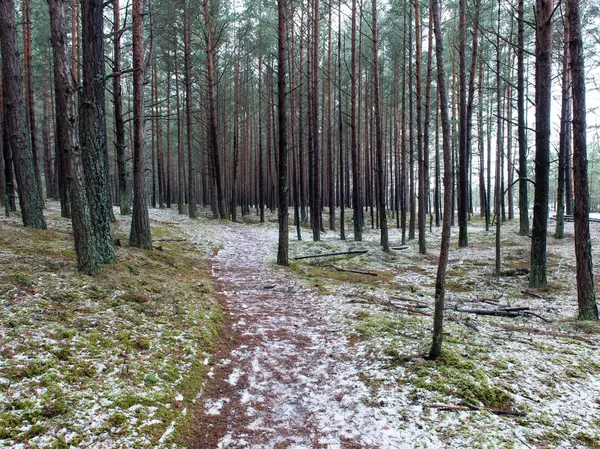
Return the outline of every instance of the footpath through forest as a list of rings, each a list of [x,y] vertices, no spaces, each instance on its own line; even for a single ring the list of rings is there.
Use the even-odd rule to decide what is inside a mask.
[[[346,338],[337,324],[329,319],[327,300],[292,280],[282,268],[268,266],[267,261],[271,259],[276,230],[232,224],[223,229],[223,247],[213,259],[213,273],[215,288],[228,308],[231,330],[230,347],[225,349],[209,375],[211,379],[203,415],[198,418],[193,447],[209,448],[220,447],[302,448],[407,447],[394,432],[388,416],[379,409],[366,406],[363,401],[368,395],[367,387],[360,381],[357,368],[353,364]]]

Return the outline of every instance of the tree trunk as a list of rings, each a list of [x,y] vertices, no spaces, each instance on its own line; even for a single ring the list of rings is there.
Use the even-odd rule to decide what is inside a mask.
[[[565,188],[567,159],[569,141],[567,138],[569,128],[571,124],[570,92],[571,84],[570,73],[569,50],[570,41],[569,30],[569,21],[564,19],[563,66],[561,110],[561,116],[559,142],[558,169],[557,203],[556,218],[556,224],[555,239],[564,239]]]
[[[148,250],[152,249],[152,239],[148,211],[148,201],[146,193],[145,174],[146,163],[145,144],[145,125],[144,92],[143,87],[145,71],[144,52],[144,31],[143,27],[144,7],[144,0],[133,0],[132,6],[133,36],[133,98],[134,144],[133,148],[134,180],[134,187],[133,210],[130,234],[130,245]]]
[[[429,355],[430,359],[436,359],[441,353],[443,334],[443,317],[445,293],[445,278],[448,261],[451,225],[452,201],[451,195],[452,185],[452,171],[450,149],[450,126],[448,112],[448,95],[446,89],[446,79],[444,70],[443,39],[441,27],[441,21],[438,0],[431,0],[431,14],[433,14],[436,45],[436,56],[441,119],[442,125],[442,138],[444,165],[444,208],[441,246],[436,280],[433,340]]]
[[[68,175],[72,213],[72,224],[78,268],[81,272],[91,275],[98,274],[101,258],[96,248],[85,184],[82,162],[81,150],[78,139],[75,88],[72,76],[67,38],[65,14],[67,0],[48,0],[50,19],[54,64],[56,121],[57,131],[56,138],[57,150],[63,153],[67,159]]]
[[[374,100],[376,144],[377,172],[377,181],[378,185],[377,194],[377,204],[381,237],[380,241],[384,252],[388,253],[390,251],[389,244],[386,208],[384,155],[381,110],[381,104],[379,82],[378,47],[377,8],[377,0],[372,0],[372,30],[373,54]]]
[[[36,182],[40,191],[40,196],[43,198],[41,175],[39,165],[39,155],[37,133],[33,84],[32,51],[32,25],[30,0],[23,0],[22,7],[23,40],[24,42],[24,57],[23,62],[25,75],[24,79],[25,83],[25,95],[27,120],[29,127],[30,136]]]
[[[207,66],[207,74],[209,109],[209,125],[210,141],[213,163],[213,172],[218,206],[218,210],[220,218],[227,218],[223,198],[223,191],[221,177],[221,167],[218,140],[215,91],[216,87],[214,53],[214,46],[211,26],[208,0],[203,0],[204,13],[205,31]]]
[[[23,83],[15,23],[15,9],[14,0],[0,1],[0,35],[2,54],[2,83],[4,91],[3,104],[5,114],[4,131],[8,136],[8,144],[14,160],[14,169],[19,191],[19,200],[24,226],[40,229],[45,229],[46,225],[43,213],[43,202],[35,174],[33,153],[28,143],[25,110]]]
[[[278,123],[279,145],[278,176],[279,180],[278,185],[279,190],[278,201],[278,209],[279,231],[277,263],[280,265],[288,265],[288,241],[289,237],[288,226],[288,198],[287,171],[288,167],[287,142],[286,80],[287,36],[287,24],[285,0],[278,0],[278,66],[277,70],[278,80]]]
[[[195,174],[193,148],[192,113],[192,101],[191,60],[191,37],[189,20],[190,13],[188,10],[188,1],[184,0],[184,21],[183,25],[184,53],[184,80],[185,96],[186,118],[186,141],[188,157],[188,183],[187,187],[188,205],[188,213],[190,218],[197,218],[197,203],[195,193]],[[205,17],[205,23],[208,24],[208,17]],[[206,12],[207,6],[204,7]],[[208,89],[212,89],[211,85]],[[207,35],[210,32],[206,31]],[[211,138],[211,145],[213,143]],[[209,44],[207,43],[207,49]]]
[[[115,146],[117,158],[117,162],[120,215],[129,215],[131,212],[131,202],[129,186],[129,173],[127,169],[125,149],[126,149],[125,133],[125,129],[123,117],[122,94],[121,79],[121,39],[122,33],[118,32],[120,29],[120,9],[119,0],[113,0],[113,15],[114,27],[113,56],[114,62],[113,91],[114,118],[115,136]]]
[[[52,106],[52,100],[50,90],[50,81],[47,71],[44,78],[45,85],[43,91],[43,111],[42,132],[44,163],[44,174],[46,193],[46,198],[56,198],[56,186],[52,163],[52,116],[51,112]],[[47,63],[47,59],[45,57],[43,61]],[[0,188],[1,190],[3,187],[3,182]],[[1,194],[5,191],[0,190]],[[0,178],[3,179],[0,174]]]
[[[342,104],[342,67],[341,63],[342,57],[342,47],[341,43],[342,39],[342,33],[341,29],[342,25],[341,18],[341,7],[338,10],[338,40],[337,44],[338,58],[337,62],[338,78],[338,106],[339,158],[339,188],[340,210],[340,240],[346,240],[345,229],[345,174],[344,142],[343,135],[344,129],[343,125]]]
[[[502,162],[504,158],[503,147],[503,137],[502,132],[503,128],[502,111],[502,82],[501,63],[500,34],[501,6],[501,0],[498,0],[496,41],[495,45],[496,49],[496,94],[497,98],[496,105],[497,126],[496,133],[496,143],[497,147],[496,162],[495,191],[495,222],[496,226],[495,241],[495,274],[499,278],[501,267],[501,222],[504,221],[503,210],[503,181],[503,166]]]
[[[524,0],[518,0],[518,28],[517,51],[517,91],[518,129],[519,161],[519,214],[520,216],[519,235],[527,235],[529,232],[529,216],[527,176],[527,145],[525,119],[526,112],[525,107],[525,85],[524,46]]]
[[[105,81],[104,58],[103,13],[103,0],[89,0],[83,2],[82,19],[83,88],[80,95],[80,135],[87,193],[96,245],[102,263],[109,263],[115,260],[115,254],[112,246],[110,225],[112,210],[109,206],[111,202],[108,185],[108,160],[105,117]]]
[[[566,4],[568,21],[570,30],[570,43],[571,69],[573,101],[573,170],[575,203],[574,210],[575,249],[577,266],[577,283],[579,319],[584,320],[598,320],[599,317],[594,288],[594,281],[591,240],[589,229],[589,195],[587,170],[586,123],[586,107],[585,100],[586,90],[580,18],[579,0],[567,0]]]
[[[425,225],[426,204],[425,191],[425,178],[423,144],[422,113],[422,32],[422,28],[419,4],[419,0],[414,0],[416,40],[416,59],[415,63],[416,75],[416,104],[417,138],[418,187],[418,208],[417,212],[418,216],[418,231],[419,253],[426,254]]]
[[[357,107],[356,103],[357,93],[356,76],[357,78],[356,60],[357,56],[356,39],[356,23],[357,7],[356,0],[352,0],[351,27],[351,118],[351,142],[352,164],[352,174],[353,178],[352,187],[353,211],[353,221],[354,237],[355,241],[362,241],[362,197],[360,183],[360,164],[357,137],[358,130],[357,127]]]
[[[551,98],[552,46],[552,24],[553,0],[537,0],[536,43],[536,65],[535,88],[536,120],[536,144],[534,212],[531,245],[531,266],[529,282],[529,286],[533,288],[545,287],[547,283],[547,272],[546,247],[549,191],[550,145],[551,121],[550,114]]]
[[[458,178],[459,188],[458,214],[459,232],[458,243],[459,247],[464,247],[468,246],[467,220],[468,216],[468,146],[467,138],[468,130],[467,100],[466,81],[467,76],[466,71],[466,0],[460,0],[459,5],[459,14],[460,18],[459,33],[459,138],[459,174]]]

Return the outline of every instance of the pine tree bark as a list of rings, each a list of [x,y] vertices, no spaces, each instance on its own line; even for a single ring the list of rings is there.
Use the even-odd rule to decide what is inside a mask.
[[[34,169],[37,184],[40,191],[40,195],[43,199],[42,182],[39,164],[39,154],[37,132],[33,83],[32,50],[32,30],[31,7],[30,0],[23,0],[22,7],[23,41],[24,39],[24,69],[25,75],[24,79],[25,83],[25,95],[27,120],[29,127],[29,135],[31,142],[31,148],[33,157]]]
[[[278,210],[279,232],[277,262],[280,265],[288,265],[288,242],[289,238],[288,225],[288,202],[287,167],[288,163],[287,132],[286,80],[287,38],[287,28],[286,7],[285,0],[278,0],[278,65],[277,69],[278,83],[278,135],[279,139],[278,182]]]
[[[112,245],[110,225],[112,210],[109,206],[111,199],[108,184],[108,160],[105,115],[105,79],[104,56],[103,13],[103,0],[89,0],[82,3],[82,43],[83,65],[83,88],[80,94],[80,135],[88,201],[90,206],[90,211],[97,250],[103,263],[109,263],[115,260],[115,253]]]
[[[527,235],[529,232],[529,210],[528,201],[527,170],[527,147],[525,117],[526,113],[525,106],[525,96],[524,35],[524,0],[518,0],[518,27],[517,50],[517,87],[518,135],[519,157],[519,222],[519,235]]]
[[[550,145],[551,121],[550,117],[551,97],[552,47],[552,24],[553,0],[537,0],[536,41],[536,64],[535,87],[536,121],[535,193],[534,200],[534,209],[531,244],[531,264],[529,286],[533,288],[545,287],[547,283],[547,251],[546,247],[549,191]]]
[[[504,158],[503,145],[503,135],[502,104],[503,100],[502,95],[501,51],[500,44],[501,0],[498,0],[497,7],[497,24],[496,41],[495,45],[496,49],[496,113],[497,120],[496,137],[497,152],[496,156],[495,195],[495,222],[496,226],[495,239],[495,275],[500,278],[501,264],[501,224],[504,220],[503,197],[503,162]]]
[[[192,101],[191,60],[191,54],[190,13],[188,10],[188,0],[184,0],[184,7],[183,37],[184,43],[184,80],[185,96],[186,118],[186,141],[188,157],[188,183],[187,187],[188,207],[188,213],[190,218],[197,218],[197,203],[195,194],[196,187],[193,148],[192,113]],[[207,58],[207,64],[212,64],[212,49],[209,49],[209,43],[207,37],[207,56],[211,53],[211,59]],[[205,1],[205,23],[208,29],[208,6]],[[214,159],[214,152],[211,132],[211,150]],[[209,90],[211,90],[211,99],[214,94],[212,91],[212,85],[209,81]],[[212,114],[210,127],[212,127]],[[206,30],[208,36],[210,32]],[[215,107],[211,103],[211,108]],[[212,69],[207,67],[209,71]]]
[[[12,153],[15,174],[19,192],[19,200],[24,226],[40,229],[46,229],[46,224],[43,213],[43,202],[35,174],[33,153],[28,143],[23,86],[23,82],[15,22],[15,9],[14,0],[0,1],[0,37],[2,53],[2,66],[3,104],[5,116],[4,131],[8,137],[9,148]]]
[[[218,211],[220,218],[226,218],[227,216],[225,211],[222,182],[222,173],[218,140],[215,89],[216,91],[214,43],[211,27],[209,5],[208,0],[203,1],[204,14],[205,32],[207,67],[207,74],[209,109],[209,133],[213,167],[214,184],[216,189]],[[190,172],[193,170],[190,162]],[[190,183],[192,178],[190,174]]]
[[[418,188],[418,208],[417,212],[418,216],[418,232],[419,254],[426,254],[425,223],[426,214],[425,179],[425,165],[423,149],[422,100],[423,102],[422,89],[422,27],[419,0],[414,0],[416,40],[416,61],[415,65],[416,73],[416,104],[417,138]]]
[[[570,46],[569,25],[569,21],[564,19],[563,66],[562,83],[561,116],[559,142],[558,169],[557,202],[556,221],[555,239],[564,239],[565,188],[568,148],[569,142],[568,133],[571,123],[571,119],[570,114],[571,110],[570,105],[571,100],[570,95],[571,82],[570,77],[569,46]]]
[[[78,269],[85,274],[94,275],[98,273],[101,259],[94,241],[94,235],[86,190],[82,160],[81,149],[78,138],[75,88],[72,76],[66,28],[65,11],[69,0],[48,0],[54,64],[55,100],[57,133],[56,138],[57,150],[63,153],[67,160],[69,188],[70,192],[72,216],[72,226],[76,252]]]
[[[432,359],[436,359],[441,353],[443,337],[443,318],[445,294],[445,281],[449,252],[452,205],[451,191],[452,187],[452,173],[450,141],[450,127],[448,111],[448,96],[446,88],[446,78],[444,70],[443,38],[441,27],[441,20],[438,0],[431,0],[431,11],[433,15],[436,46],[437,76],[442,127],[442,139],[444,166],[444,207],[441,246],[436,279],[433,342],[428,356]]]
[[[372,0],[372,39],[373,47],[372,51],[373,55],[374,101],[376,144],[377,172],[377,182],[378,186],[377,193],[377,203],[379,223],[381,236],[380,243],[386,253],[390,252],[386,209],[385,176],[383,140],[379,78],[378,46],[379,44],[377,22],[377,0]]]
[[[114,24],[113,57],[114,70],[113,81],[113,96],[115,131],[115,144],[117,159],[116,158],[118,177],[119,199],[120,212],[122,216],[131,214],[131,202],[129,186],[129,173],[127,169],[125,149],[126,149],[125,130],[123,115],[122,97],[121,76],[121,40],[122,32],[119,31],[121,27],[120,22],[120,5],[119,0],[113,0],[113,20]]]
[[[133,172],[134,182],[133,210],[130,234],[130,245],[148,250],[152,249],[152,240],[148,210],[148,201],[146,193],[145,174],[146,163],[145,142],[145,127],[144,92],[143,87],[145,71],[144,52],[144,31],[143,27],[144,7],[144,0],[133,0],[132,6],[133,46],[133,110],[134,132],[133,159],[134,168]]]
[[[355,241],[362,241],[362,197],[360,175],[360,164],[357,137],[358,130],[357,127],[357,107],[356,103],[357,93],[357,78],[356,60],[357,56],[356,39],[356,25],[357,5],[356,0],[352,0],[351,25],[351,121],[351,142],[352,164],[352,174],[353,178],[352,187],[353,213],[353,221],[354,237]]]
[[[338,9],[338,29],[337,54],[338,96],[338,117],[339,161],[339,189],[340,211],[340,240],[346,240],[345,227],[345,182],[348,182],[345,178],[345,167],[346,163],[344,155],[345,155],[344,146],[344,133],[342,109],[342,67],[341,63],[342,57],[342,33],[341,29],[342,25],[341,16],[341,8]]]
[[[468,144],[467,140],[468,126],[466,80],[467,76],[466,71],[466,0],[460,0],[459,5],[459,124],[459,164],[458,189],[459,193],[458,210],[458,220],[459,226],[458,247],[468,247],[468,242],[467,224],[468,212]]]
[[[569,23],[570,35],[571,74],[572,80],[573,110],[573,170],[575,203],[574,208],[575,247],[577,270],[577,281],[579,320],[598,320],[599,318],[595,294],[591,239],[589,228],[589,192],[587,170],[586,123],[586,92],[583,49],[580,15],[580,7],[579,0],[566,0],[566,7],[567,19]]]

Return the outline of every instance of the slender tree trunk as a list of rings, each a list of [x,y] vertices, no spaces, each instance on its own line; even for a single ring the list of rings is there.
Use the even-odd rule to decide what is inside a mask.
[[[314,197],[313,202],[313,241],[319,241],[322,224],[321,218],[321,210],[322,204],[321,193],[320,170],[319,135],[320,123],[319,124],[318,92],[318,82],[319,64],[318,55],[319,33],[320,0],[313,0],[313,17],[312,24],[313,28],[312,35],[312,57],[311,59],[312,67],[311,73],[312,77],[312,89],[313,93],[312,98],[311,112],[312,124],[312,133],[313,179],[313,193]]]
[[[183,215],[184,211],[185,178],[184,171],[185,158],[183,146],[181,142],[181,114],[180,101],[179,78],[179,62],[177,54],[177,44],[175,41],[174,50],[175,85],[177,120],[177,156],[178,164],[177,168],[178,174],[178,213]]]
[[[113,56],[114,61],[113,90],[114,120],[115,126],[115,145],[117,157],[117,163],[119,194],[119,203],[121,215],[129,215],[131,212],[131,202],[129,186],[129,173],[127,169],[126,156],[125,129],[123,115],[121,77],[121,39],[122,33],[117,31],[121,29],[120,20],[120,7],[119,0],[113,0],[113,17],[114,27]]]
[[[278,124],[279,146],[278,174],[279,180],[278,186],[279,190],[278,200],[279,200],[278,208],[279,234],[277,263],[280,265],[288,265],[288,242],[289,238],[288,225],[288,192],[287,173],[288,169],[287,140],[286,82],[287,34],[287,24],[285,0],[278,0],[278,103]]]
[[[47,72],[44,77],[45,85],[43,91],[43,109],[42,132],[44,163],[44,174],[46,194],[46,198],[56,198],[56,187],[52,161],[52,116],[51,112],[52,106],[52,99],[50,91],[50,78]],[[4,189],[3,166],[0,170],[0,195],[4,203]],[[4,158],[0,157],[0,164]],[[45,57],[44,61],[47,65],[47,60]]]
[[[133,209],[130,236],[130,245],[149,250],[153,248],[148,210],[148,201],[146,193],[145,176],[146,157],[145,148],[144,93],[143,86],[145,70],[144,53],[144,32],[143,28],[144,6],[144,0],[133,0],[132,6],[133,34],[133,85],[134,107],[133,111],[134,129],[133,163],[134,185]]]
[[[352,164],[352,174],[353,178],[352,183],[353,217],[354,237],[355,241],[362,241],[362,196],[360,184],[360,164],[358,147],[357,110],[356,97],[357,99],[357,76],[356,61],[357,57],[356,38],[356,23],[357,7],[356,0],[352,0],[351,37],[351,128],[351,142]]]
[[[535,90],[536,118],[536,144],[534,212],[531,244],[531,266],[529,282],[529,286],[533,288],[539,288],[547,285],[547,269],[546,248],[549,191],[550,145],[551,122],[550,118],[551,96],[552,48],[552,24],[553,0],[537,0],[536,43],[536,67]]]
[[[519,222],[519,235],[527,235],[529,232],[529,216],[527,174],[527,146],[525,117],[526,113],[525,106],[525,86],[524,47],[524,0],[518,0],[518,28],[517,51],[517,96],[518,124],[519,167]]]
[[[460,0],[459,5],[459,14],[460,18],[459,33],[459,118],[459,174],[458,178],[459,190],[458,212],[459,232],[458,243],[459,247],[464,247],[468,246],[467,220],[468,216],[468,144],[467,140],[468,126],[466,81],[467,77],[466,70],[466,0]]]
[[[166,207],[171,210],[172,196],[172,189],[171,156],[171,124],[170,126],[171,118],[171,72],[167,70],[167,113],[166,122],[167,144],[167,156],[166,179]]]
[[[40,229],[46,229],[46,224],[43,213],[43,201],[35,174],[33,153],[28,143],[23,86],[23,79],[21,69],[15,22],[15,9],[14,0],[5,0],[0,3],[0,36],[2,55],[2,84],[4,89],[3,104],[5,114],[4,131],[8,136],[9,147],[14,159],[14,171],[18,185],[20,206],[24,226]]]
[[[334,159],[333,136],[333,126],[332,105],[333,101],[332,92],[332,78],[333,74],[332,69],[332,15],[333,5],[329,2],[328,9],[328,66],[327,89],[327,112],[328,116],[327,141],[327,162],[328,166],[327,170],[329,178],[328,187],[329,219],[329,226],[330,230],[335,231],[335,211],[336,207],[335,196],[335,182]]]
[[[189,20],[190,13],[188,9],[188,0],[184,0],[184,18],[183,29],[184,37],[184,80],[185,96],[186,118],[186,140],[188,159],[188,183],[187,187],[188,205],[188,213],[190,218],[197,218],[197,209],[196,190],[195,175],[196,171],[194,165],[192,115],[192,91],[191,68],[191,37]],[[208,28],[208,18],[206,15],[205,20],[206,25]],[[207,54],[209,53],[207,44]],[[212,138],[210,144],[213,145]],[[205,33],[209,34],[208,29]],[[207,10],[207,6],[205,6],[205,11]],[[212,89],[211,85],[208,90]]]
[[[442,126],[442,139],[444,163],[444,208],[441,246],[436,280],[433,340],[429,355],[430,359],[436,359],[441,353],[443,334],[443,317],[445,293],[445,284],[446,270],[448,262],[451,225],[452,201],[451,197],[452,183],[452,170],[450,152],[450,126],[448,112],[448,95],[446,89],[446,79],[444,70],[443,39],[441,27],[441,21],[438,0],[431,0],[431,14],[433,14],[436,43],[436,57],[441,118]]]
[[[379,81],[378,48],[377,7],[377,0],[372,0],[372,37],[373,47],[372,51],[373,55],[374,101],[376,144],[377,172],[377,182],[378,186],[377,193],[377,203],[379,223],[381,235],[380,242],[385,253],[390,251],[389,244],[387,218],[386,211],[385,178],[383,139],[381,111],[381,105]]]
[[[556,224],[555,238],[564,239],[565,188],[567,159],[569,141],[567,138],[571,120],[570,114],[571,110],[570,105],[570,89],[571,85],[570,72],[569,49],[570,42],[569,29],[569,21],[564,19],[564,39],[563,64],[561,117],[559,141],[558,172],[557,201]]]
[[[430,215],[430,233],[433,219],[431,208],[430,193],[430,170],[429,166],[430,160],[429,142],[430,122],[431,93],[432,79],[433,43],[433,17],[429,13],[428,47],[427,68],[425,91],[425,105],[424,126],[423,149],[423,164],[425,184],[424,197],[425,195],[426,211],[428,208]]]
[[[74,238],[78,269],[85,274],[93,275],[98,273],[101,260],[96,248],[88,201],[86,194],[81,152],[77,130],[77,123],[75,89],[71,71],[66,29],[65,11],[67,0],[48,0],[54,62],[54,74],[56,101],[56,123],[57,127],[56,142],[67,159],[69,185],[72,211],[72,226]]]
[[[240,100],[240,96],[239,92],[240,88],[240,57],[238,52],[235,59],[234,80],[234,96],[233,100],[234,104],[233,117],[233,159],[231,191],[231,218],[233,222],[237,222],[237,194],[239,155],[239,122]],[[241,44],[241,39],[238,39],[238,45]]]
[[[496,49],[496,97],[497,95],[496,108],[497,123],[496,136],[497,151],[496,160],[495,193],[496,208],[495,206],[495,222],[496,226],[495,241],[495,274],[499,278],[501,269],[501,223],[504,219],[503,212],[503,162],[504,157],[503,146],[503,137],[502,132],[503,128],[502,111],[502,84],[501,61],[500,36],[501,6],[501,0],[498,0],[497,18]]]
[[[479,70],[479,75],[478,98],[479,103],[478,108],[479,159],[480,158],[479,180],[480,200],[480,215],[486,219],[486,227],[490,225],[487,222],[488,208],[485,179],[485,143],[483,121],[483,110],[484,106],[483,101],[483,61],[480,59]],[[488,165],[490,162],[488,159]]]
[[[32,25],[30,0],[23,0],[22,7],[22,18],[23,30],[24,50],[25,94],[27,121],[29,126],[29,130],[36,182],[40,191],[40,196],[43,198],[41,175],[39,165],[39,155],[37,133],[33,84],[32,49]]]
[[[409,207],[410,211],[409,232],[408,240],[411,240],[415,238],[416,219],[417,215],[414,170],[414,106],[413,83],[413,79],[414,73],[412,61],[412,55],[411,50],[413,46],[412,19],[412,15],[409,11],[409,51],[408,74],[409,110],[409,168]],[[420,36],[416,38],[420,40]]]
[[[338,70],[338,112],[339,166],[339,188],[340,210],[340,240],[346,240],[345,229],[345,174],[344,142],[343,135],[344,131],[342,109],[342,67],[341,63],[342,57],[342,35],[341,8],[338,8],[338,40],[337,44],[338,58],[337,62]]]
[[[423,144],[422,107],[423,98],[422,93],[422,27],[419,0],[414,0],[416,40],[416,56],[415,61],[416,77],[416,111],[417,133],[417,142],[418,184],[417,188],[418,204],[418,231],[419,253],[426,254],[425,223],[426,214],[425,179]]]
[[[403,65],[402,88],[402,101],[401,126],[402,130],[401,145],[401,170],[400,193],[401,198],[400,202],[401,208],[401,222],[402,242],[403,246],[406,242],[407,203],[407,170],[406,127],[406,101],[407,79],[407,56],[406,31],[409,25],[407,22],[407,8],[405,8],[403,16],[404,22],[403,43],[405,44],[403,47]]]
[[[262,105],[263,101],[262,60],[262,38],[260,34],[259,41],[258,82],[258,155],[257,153],[258,161],[258,202],[260,222],[265,222],[264,212],[265,202],[264,170],[263,155],[264,151],[263,146],[263,109]]]
[[[208,0],[203,0],[204,11],[205,33],[207,65],[207,74],[209,109],[209,127],[211,148],[212,152],[214,175],[219,216],[224,219],[226,215],[223,197],[223,190],[221,178],[222,169],[221,168],[218,140],[215,91],[216,89],[214,51],[214,46],[211,26]]]
[[[111,198],[108,181],[108,159],[105,116],[105,81],[104,58],[103,13],[103,0],[89,0],[82,3],[82,15],[83,21],[82,34],[83,74],[83,88],[80,95],[80,123],[82,152],[86,184],[86,188],[97,249],[103,263],[109,263],[115,260],[115,254],[112,245],[110,224],[112,215]]]
[[[575,248],[577,267],[577,281],[579,320],[598,320],[599,318],[595,294],[591,239],[589,229],[589,196],[587,170],[586,123],[586,104],[585,100],[586,92],[583,50],[581,31],[579,0],[567,0],[566,4],[570,33],[570,45],[571,67],[573,102],[573,162],[574,194],[575,198],[574,209]]]

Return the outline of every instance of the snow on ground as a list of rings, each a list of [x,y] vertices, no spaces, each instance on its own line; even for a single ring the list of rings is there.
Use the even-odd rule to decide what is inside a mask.
[[[549,287],[534,291],[527,288],[529,238],[517,236],[515,223],[503,227],[503,272],[500,278],[493,277],[493,232],[488,233],[476,219],[470,226],[470,246],[462,250],[452,246],[447,281],[447,304],[444,354],[438,362],[423,360],[431,342],[433,298],[440,232],[428,233],[429,255],[421,256],[411,241],[409,249],[385,256],[378,248],[379,232],[366,230],[364,242],[340,241],[336,233],[326,232],[320,242],[291,242],[291,256],[355,249],[370,249],[366,255],[293,261],[290,269],[274,267],[277,234],[274,225],[227,225],[223,247],[215,259],[216,286],[226,294],[235,329],[243,343],[232,354],[233,371],[229,377],[238,388],[225,393],[230,405],[220,410],[229,426],[218,447],[303,447],[454,448],[458,447],[521,448],[540,447],[573,448],[596,447],[600,442],[600,328],[594,323],[577,324],[572,227],[567,223],[567,238],[561,242],[549,237]],[[534,316],[512,318],[488,317],[456,312],[454,308],[479,309],[505,306],[528,307],[549,322]],[[486,411],[441,411],[425,406],[431,403],[458,405],[464,401],[492,409],[505,409],[528,413],[525,417],[500,416]],[[392,229],[389,236],[393,246],[401,243],[400,231]],[[376,276],[345,272],[339,269],[367,270]],[[600,232],[592,224],[595,247],[600,245]],[[303,229],[306,240],[310,238],[309,230]]]
[[[96,279],[78,274],[75,268],[69,222],[57,216],[56,204],[49,203],[47,231],[24,229],[16,216],[1,219],[0,246],[0,447],[27,448],[111,448],[172,447],[187,412],[185,405],[193,401],[203,379],[198,361],[208,357],[208,345],[215,335],[220,312],[210,290],[209,267],[202,255],[210,253],[178,242],[186,235],[174,229],[181,220],[173,211],[150,211],[157,250],[148,252],[123,247],[117,248],[117,262],[104,267]],[[114,235],[126,243],[129,221],[121,218]]]

